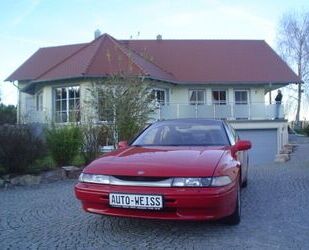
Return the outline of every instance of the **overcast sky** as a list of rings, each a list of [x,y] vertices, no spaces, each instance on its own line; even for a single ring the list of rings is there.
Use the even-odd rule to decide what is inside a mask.
[[[99,29],[104,33],[108,33],[117,39],[129,39],[132,35],[132,39],[154,39],[158,33],[165,39],[263,39],[276,50],[276,33],[278,22],[283,14],[291,10],[309,9],[309,0],[301,0],[195,0],[188,1],[182,0],[73,0],[64,0],[60,1],[48,0],[0,0],[0,40],[1,44],[0,49],[1,60],[0,65],[0,94],[3,103],[17,105],[17,93],[11,82],[4,82],[5,79],[39,48],[43,47],[85,42],[93,40],[95,30]]]

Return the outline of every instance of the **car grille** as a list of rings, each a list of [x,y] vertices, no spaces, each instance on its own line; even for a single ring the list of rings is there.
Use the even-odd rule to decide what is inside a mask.
[[[112,176],[120,180],[127,181],[145,182],[154,182],[163,181],[168,179],[170,178],[164,177],[153,177],[137,176]]]

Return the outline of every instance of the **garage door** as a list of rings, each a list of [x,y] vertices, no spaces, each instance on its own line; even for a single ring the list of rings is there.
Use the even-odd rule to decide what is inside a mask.
[[[251,130],[237,130],[238,133],[241,139],[251,140],[252,144],[252,148],[249,152],[250,162],[251,165],[257,165],[266,163],[273,162],[276,154],[277,154],[277,130],[275,129],[255,129]]]

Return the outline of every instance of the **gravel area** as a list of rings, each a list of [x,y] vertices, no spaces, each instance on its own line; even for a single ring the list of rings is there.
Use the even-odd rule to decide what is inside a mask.
[[[117,218],[88,214],[82,211],[80,204],[75,198],[73,191],[74,181],[70,180],[62,181],[30,187],[16,187],[5,190],[0,190],[0,249],[143,249],[309,249],[309,139],[292,136],[290,141],[298,144],[289,162],[255,166],[250,169],[248,187],[242,191],[242,222],[237,226],[228,226],[220,223],[160,221]]]

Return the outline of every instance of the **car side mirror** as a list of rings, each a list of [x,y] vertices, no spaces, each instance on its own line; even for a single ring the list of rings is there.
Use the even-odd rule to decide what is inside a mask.
[[[231,147],[231,153],[234,158],[236,157],[236,153],[239,151],[244,151],[250,149],[252,146],[250,141],[244,140],[240,140],[236,142],[236,144]]]
[[[120,141],[118,144],[118,148],[121,149],[129,147],[128,146],[128,142],[126,141]]]
[[[247,140],[239,140],[235,145],[237,151],[240,151],[249,150],[252,146],[251,142]]]

